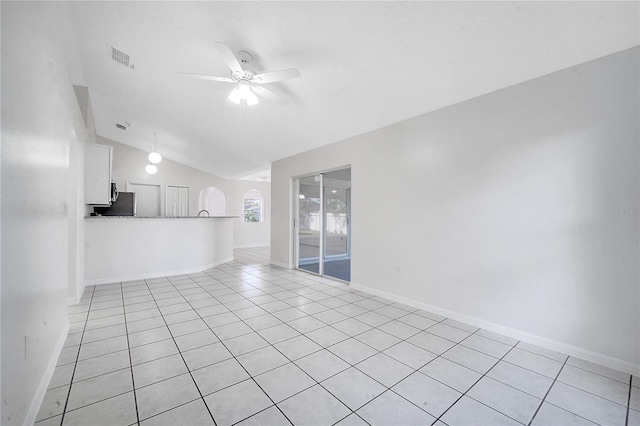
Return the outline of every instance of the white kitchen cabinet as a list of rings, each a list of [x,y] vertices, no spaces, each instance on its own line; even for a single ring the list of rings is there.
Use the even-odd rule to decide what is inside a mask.
[[[112,163],[113,150],[112,146],[91,143],[86,145],[85,182],[85,203],[95,205],[111,205],[111,199]]]

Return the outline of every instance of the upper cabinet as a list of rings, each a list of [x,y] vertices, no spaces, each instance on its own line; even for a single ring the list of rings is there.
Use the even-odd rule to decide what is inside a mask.
[[[85,203],[95,205],[111,205],[112,160],[113,152],[113,147],[108,145],[94,144],[88,143],[86,147],[85,182]]]

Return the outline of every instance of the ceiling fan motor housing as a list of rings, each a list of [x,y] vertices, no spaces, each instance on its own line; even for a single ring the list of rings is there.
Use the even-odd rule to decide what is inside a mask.
[[[253,61],[253,57],[249,52],[242,50],[240,52],[239,50],[237,57],[240,63],[244,65],[251,63]]]
[[[231,74],[233,79],[236,81],[244,80],[249,81],[253,80],[255,74],[253,71],[247,70],[243,70],[242,72],[236,71]]]
[[[222,58],[227,64],[231,72],[229,77],[221,77],[197,74],[180,73],[190,77],[221,82],[235,83],[236,87],[230,93],[229,98],[232,102],[238,104],[244,100],[248,106],[257,104],[258,100],[255,94],[281,105],[285,105],[289,102],[281,96],[262,86],[262,84],[278,82],[300,77],[300,71],[294,68],[274,71],[262,72],[257,75],[254,71],[245,69],[244,66],[252,62],[254,58],[248,51],[240,51],[235,56],[226,44],[219,42],[215,42],[216,46]]]

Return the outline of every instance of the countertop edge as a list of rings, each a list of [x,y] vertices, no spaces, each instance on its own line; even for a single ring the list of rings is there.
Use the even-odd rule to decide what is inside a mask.
[[[105,220],[132,219],[136,220],[141,219],[219,219],[238,218],[241,216],[220,216],[200,217],[196,216],[180,217],[149,217],[127,216],[90,216],[85,218],[85,220]]]

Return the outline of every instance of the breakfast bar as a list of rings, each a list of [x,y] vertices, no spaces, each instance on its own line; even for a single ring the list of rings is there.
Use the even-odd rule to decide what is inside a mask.
[[[202,217],[139,217],[103,216],[101,217],[86,217],[85,222],[85,285],[92,285],[153,278],[199,272],[226,262],[233,260],[233,221],[236,216]]]

